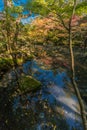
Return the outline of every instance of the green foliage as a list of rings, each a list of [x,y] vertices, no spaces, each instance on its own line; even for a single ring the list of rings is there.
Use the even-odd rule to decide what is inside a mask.
[[[21,6],[12,6],[9,8],[8,9],[11,14],[14,13],[22,13],[23,9],[23,7]]]
[[[64,1],[66,0],[58,0],[60,1],[52,0],[45,0],[47,1],[41,0],[33,0],[31,1],[29,0],[27,6],[26,4],[26,8],[32,12],[36,13],[37,14],[44,15],[48,15],[49,13],[53,13],[59,15],[59,13],[62,17],[63,18],[70,18],[72,14],[73,8],[74,0]],[[81,14],[86,14],[87,12],[87,2],[82,1],[84,2],[82,2],[78,1],[76,7],[76,14],[80,15]]]
[[[26,10],[27,9],[32,12],[36,14],[44,15],[48,14],[49,11],[47,9],[47,2],[43,0],[31,0],[33,1],[28,0],[28,2],[26,6]]]
[[[76,13],[79,15],[86,15],[87,13],[87,2],[81,2],[83,3],[79,3],[76,8]]]
[[[11,18],[11,17],[14,18],[18,18],[20,14],[22,14],[24,7],[22,6],[14,6],[12,2],[11,6],[6,6],[4,12],[5,14]],[[6,20],[7,20],[7,19],[6,18]]]
[[[52,42],[53,43],[57,43],[59,39],[58,35],[58,31],[52,30],[54,31],[49,31],[46,37],[47,40]]]
[[[12,59],[8,58],[0,58],[0,71],[5,70],[11,69],[10,68],[13,64],[13,63]]]
[[[54,14],[57,13],[55,14],[60,13],[69,14],[69,16],[72,12],[73,6],[73,0],[71,2],[71,0],[67,2],[66,2],[63,0],[58,1],[54,0],[45,0],[47,1],[41,0],[33,0],[31,1],[29,0],[27,6],[26,4],[26,8],[30,10],[30,11],[35,13],[38,14],[42,15],[46,15],[51,12],[52,13],[53,11]]]

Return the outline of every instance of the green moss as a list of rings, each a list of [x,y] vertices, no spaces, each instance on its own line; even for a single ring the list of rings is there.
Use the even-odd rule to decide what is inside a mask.
[[[0,58],[0,62],[7,62],[12,64],[12,58]]]
[[[8,58],[0,58],[0,70],[9,69],[13,64],[13,63],[12,59]]]
[[[41,85],[41,83],[35,79],[29,76],[22,76],[19,80],[20,84],[20,88],[21,92],[26,92],[35,91],[39,89],[40,89]]]

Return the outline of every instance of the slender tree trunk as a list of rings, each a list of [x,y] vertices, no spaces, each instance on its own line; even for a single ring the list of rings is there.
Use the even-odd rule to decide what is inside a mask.
[[[8,53],[9,55],[12,51],[10,41],[9,31],[7,27],[6,26],[7,36],[6,36],[7,48]]]
[[[7,5],[7,0],[3,0],[4,2],[5,8]]]
[[[70,49],[71,63],[72,77],[72,82],[75,92],[76,96],[77,96],[80,107],[80,111],[83,123],[84,127],[84,130],[87,130],[87,125],[86,114],[84,104],[79,91],[77,84],[75,80],[75,69],[74,56],[72,44],[72,28],[70,24],[69,29],[69,41]]]
[[[72,13],[69,23],[69,31],[68,29],[69,33],[69,44],[70,50],[71,62],[71,66],[72,78],[72,82],[75,92],[76,96],[77,96],[80,107],[80,111],[83,123],[84,127],[84,130],[87,130],[87,125],[86,114],[84,105],[81,95],[80,94],[80,90],[79,92],[78,86],[75,80],[75,65],[74,56],[72,44],[72,19],[75,13],[76,5],[77,4],[77,0],[74,0],[74,4]]]
[[[18,39],[19,31],[19,23],[18,22],[14,23],[16,24],[16,28],[13,40],[13,49],[16,49]]]
[[[18,73],[16,69],[17,65],[18,65],[17,62],[16,54],[13,53],[12,44],[11,46],[10,32],[10,20],[8,14],[8,9],[6,12],[6,20],[5,18],[6,22],[6,38],[7,46],[7,50],[10,55],[10,56],[12,59],[14,66],[13,64],[13,69],[15,73],[16,79],[18,86],[20,86],[21,85],[19,81],[19,78]],[[18,34],[19,32],[18,23],[16,23],[16,30],[14,40],[13,42],[15,43],[16,42],[17,43]],[[8,2],[10,1],[4,0],[3,0],[4,2],[5,9],[7,7],[9,3]],[[16,48],[16,45],[14,45],[14,48]]]

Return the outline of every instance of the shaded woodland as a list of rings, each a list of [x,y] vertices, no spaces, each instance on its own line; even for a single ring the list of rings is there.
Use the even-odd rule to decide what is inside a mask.
[[[0,14],[0,130],[87,130],[87,1],[85,0],[47,0],[48,1],[40,0],[29,0],[23,3],[21,0],[3,0],[4,7]]]

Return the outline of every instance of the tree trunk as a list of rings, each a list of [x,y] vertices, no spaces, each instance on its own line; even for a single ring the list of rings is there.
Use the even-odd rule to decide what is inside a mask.
[[[7,0],[3,0],[4,1],[4,5],[6,8],[7,4]]]
[[[19,31],[19,23],[18,22],[14,23],[16,24],[16,28],[15,33],[13,39],[13,50],[16,49],[18,39]]]
[[[84,104],[79,91],[77,84],[75,80],[75,68],[74,59],[74,55],[72,45],[72,29],[71,31],[72,28],[70,24],[69,29],[69,41],[70,49],[71,63],[72,79],[71,78],[72,82],[75,92],[76,96],[77,96],[80,107],[80,111],[83,123],[84,127],[84,130],[87,130],[87,125],[86,114]]]
[[[8,31],[7,33],[7,39],[6,37],[7,41],[6,39],[7,43],[7,49],[9,55],[12,51],[10,43],[10,36],[8,35]],[[7,31],[7,30],[6,29],[6,31]]]

